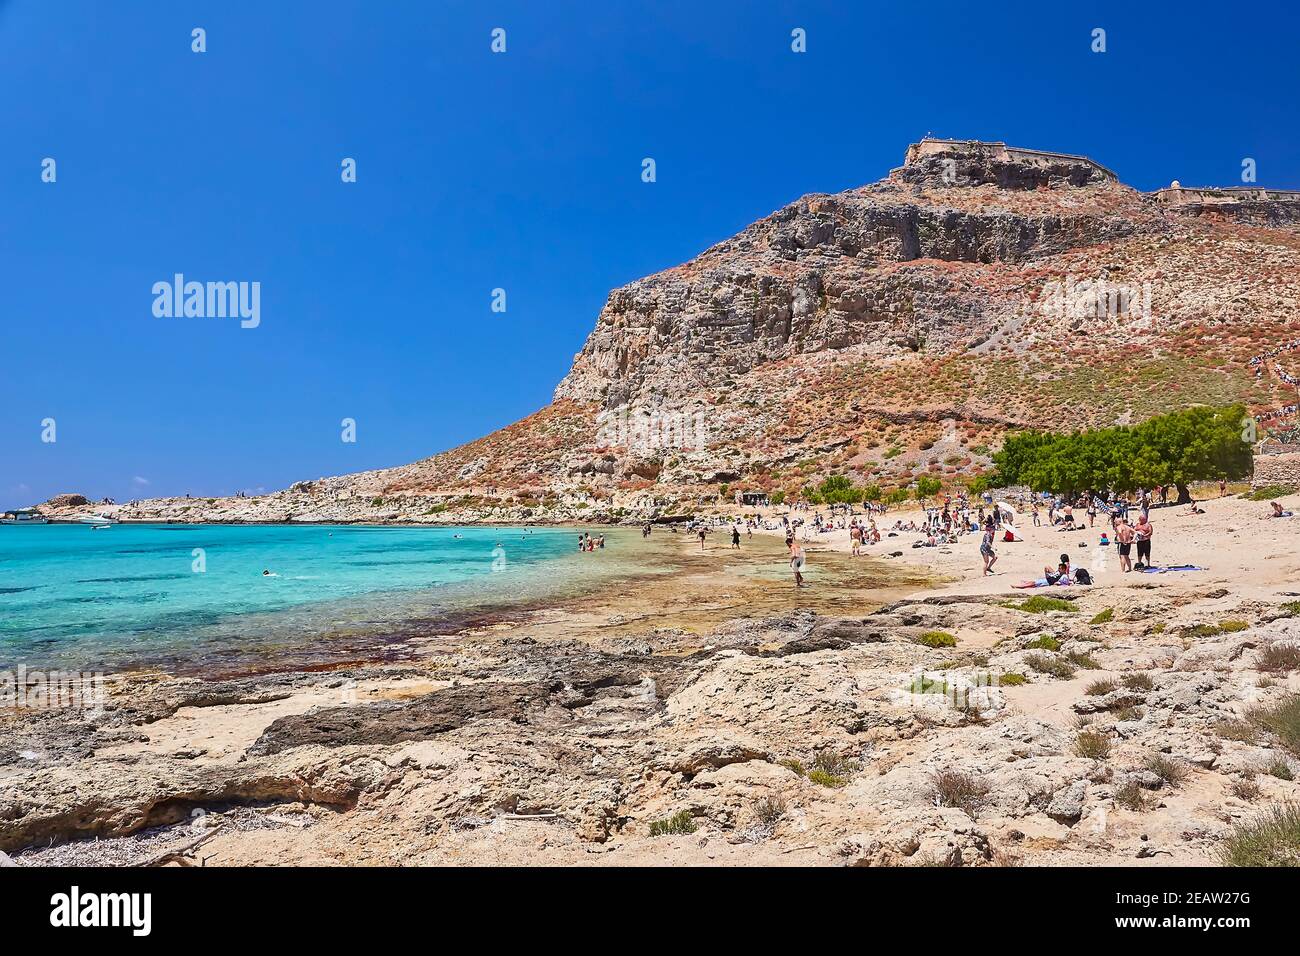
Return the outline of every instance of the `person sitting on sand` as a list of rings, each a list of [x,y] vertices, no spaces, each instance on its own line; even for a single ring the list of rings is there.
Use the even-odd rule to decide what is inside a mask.
[[[1062,553],[1057,567],[1054,571],[1049,565],[1044,567],[1044,580],[1051,585],[1072,583],[1070,559],[1068,554]]]
[[[1281,504],[1274,500],[1271,504],[1271,511],[1270,518],[1283,518],[1292,516],[1292,512],[1288,510],[1284,510]]]

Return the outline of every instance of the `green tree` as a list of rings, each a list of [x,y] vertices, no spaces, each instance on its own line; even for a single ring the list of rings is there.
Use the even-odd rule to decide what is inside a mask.
[[[1061,433],[1026,432],[1009,435],[994,459],[1002,482],[1070,496],[1109,489],[1123,492],[1159,484],[1176,486],[1180,504],[1190,501],[1189,483],[1224,476],[1234,479],[1250,475],[1253,465],[1250,445],[1242,437],[1242,422],[1247,419],[1244,405],[1220,407],[1196,406],[1147,420],[1139,425]]]
[[[922,502],[927,498],[936,495],[941,489],[942,485],[939,479],[926,475],[919,476],[915,483],[915,492],[918,502]]]

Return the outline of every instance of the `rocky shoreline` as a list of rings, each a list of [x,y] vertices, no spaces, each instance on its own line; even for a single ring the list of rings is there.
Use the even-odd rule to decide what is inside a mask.
[[[141,674],[115,682],[103,712],[8,712],[0,741],[0,847],[19,865],[150,862],[412,864],[1217,865],[1235,830],[1263,809],[1299,797],[1300,755],[1279,712],[1296,699],[1300,612],[1291,589],[1298,551],[1285,539],[1247,587],[1230,574],[1127,580],[1052,594],[1061,604],[1028,610],[1023,593],[954,571],[945,585],[901,580],[894,590],[862,590],[857,565],[831,551],[813,551],[814,587],[796,594],[779,574],[779,544],[756,543],[745,556],[713,545],[672,578],[630,587],[590,605],[430,641],[408,662],[213,681]]]

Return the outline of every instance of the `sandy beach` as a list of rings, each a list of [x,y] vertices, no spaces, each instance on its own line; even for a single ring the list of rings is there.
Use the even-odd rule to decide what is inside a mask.
[[[689,535],[656,529],[651,542],[673,561],[672,570],[460,633],[421,639],[399,660],[210,680],[151,673],[112,678],[103,711],[7,709],[0,758],[0,845],[17,863],[272,865],[287,863],[997,865],[1216,863],[1231,828],[1267,804],[1296,796],[1300,754],[1247,715],[1285,702],[1300,686],[1285,650],[1300,641],[1300,551],[1297,519],[1267,520],[1268,504],[1230,497],[1204,502],[1201,516],[1173,506],[1153,510],[1156,563],[1202,565],[1198,573],[1122,574],[1112,550],[1092,586],[1013,590],[1063,551],[1091,557],[1097,534],[1023,526],[1024,542],[998,543],[998,575],[982,577],[976,535],[950,548],[913,549],[907,532],[851,557],[847,530],[816,536],[809,545],[808,588],[795,590],[778,536],[709,536],[704,549]],[[1036,613],[1016,607],[1033,593],[1064,599],[1068,608]]]

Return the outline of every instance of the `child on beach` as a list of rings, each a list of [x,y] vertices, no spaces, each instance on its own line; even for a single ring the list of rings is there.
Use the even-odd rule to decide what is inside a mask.
[[[980,552],[983,559],[983,575],[987,576],[992,573],[992,568],[998,558],[993,547],[994,533],[994,525],[991,520],[985,526],[983,538],[980,548]]]

